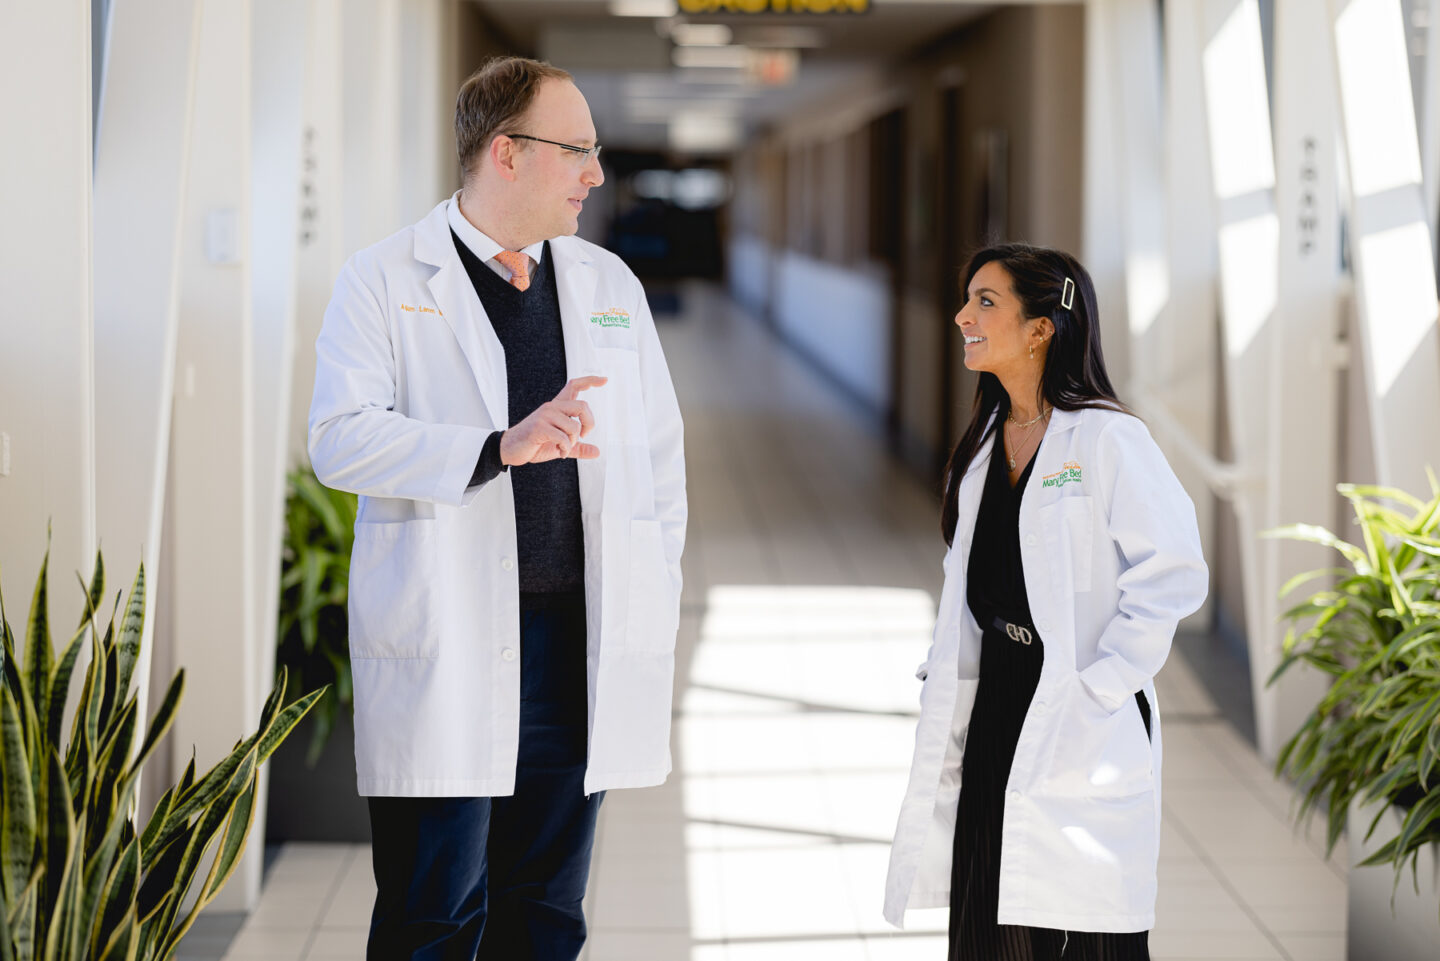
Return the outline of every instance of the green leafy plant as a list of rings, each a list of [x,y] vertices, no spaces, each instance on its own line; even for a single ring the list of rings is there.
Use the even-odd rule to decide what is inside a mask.
[[[0,815],[0,961],[162,961],[172,956],[183,935],[230,877],[239,862],[253,818],[258,769],[321,695],[317,691],[284,708],[284,670],[263,709],[258,729],[207,772],[197,777],[193,755],[179,782],[166,791],[144,826],[136,820],[135,797],[141,770],[173,722],[184,690],[184,672],[177,673],[137,746],[142,720],[131,682],[138,664],[145,613],[145,575],[141,566],[121,614],[119,593],[107,624],[98,611],[105,594],[103,562],[98,553],[90,586],[80,585],[86,604],[77,629],[58,653],[52,645],[48,612],[48,550],[36,586],[26,630],[24,663],[17,658],[17,642],[0,600],[0,622],[3,626],[3,687],[0,692],[3,739],[3,800]],[[65,746],[61,740],[72,675],[87,638],[91,655]],[[189,908],[181,912],[209,847],[219,840],[215,857]]]
[[[283,547],[277,661],[293,672],[295,698],[316,690],[326,690],[314,712],[306,762],[314,767],[342,709],[352,709],[353,691],[348,646],[347,606],[349,569],[357,506],[356,495],[325,488],[308,468],[296,468],[289,476],[286,510],[286,527]]]
[[[1323,807],[1327,814],[1327,853],[1332,852],[1345,826],[1350,804],[1384,802],[1366,834],[1368,841],[1389,805],[1405,810],[1401,831],[1361,864],[1394,866],[1396,890],[1408,862],[1414,875],[1420,851],[1440,840],[1440,669],[1440,486],[1431,474],[1432,498],[1427,502],[1395,489],[1341,485],[1339,491],[1354,507],[1362,544],[1347,543],[1321,527],[1299,525],[1277,530],[1269,535],[1313,542],[1336,549],[1350,566],[1300,574],[1282,589],[1282,596],[1313,578],[1334,577],[1334,586],[1320,591],[1282,615],[1292,624],[1284,643],[1284,657],[1269,683],[1301,661],[1331,675],[1331,687],[1277,759],[1277,771],[1295,778],[1303,790],[1296,818],[1304,818]]]

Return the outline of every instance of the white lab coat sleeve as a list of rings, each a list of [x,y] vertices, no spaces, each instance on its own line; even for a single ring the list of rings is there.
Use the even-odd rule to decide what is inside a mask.
[[[674,600],[678,603],[682,586],[681,557],[685,541],[688,510],[687,505],[682,416],[651,312],[642,286],[635,280],[638,302],[634,315],[638,318],[637,342],[654,489],[655,516],[660,523],[667,565],[674,590]]]
[[[318,338],[315,386],[309,417],[309,452],[314,473],[326,486],[369,496],[406,499],[457,506],[462,503],[489,430],[473,426],[425,423],[395,411],[396,395],[395,352],[385,311],[353,257],[341,271]]]
[[[1167,657],[1178,621],[1199,608],[1208,591],[1208,571],[1202,554],[1194,506],[1140,419],[1123,414],[1110,420],[1098,434],[1096,464],[1101,491],[1107,491],[1108,538],[1122,558],[1118,582],[1118,611],[1098,639],[1098,659],[1082,669],[1079,676],[1091,695],[1112,712],[1118,709],[1157,673]]]

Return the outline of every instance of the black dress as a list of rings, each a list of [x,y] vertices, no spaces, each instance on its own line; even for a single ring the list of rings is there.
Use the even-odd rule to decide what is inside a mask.
[[[997,924],[1004,795],[1021,729],[1039,680],[1044,657],[1043,642],[1033,625],[1025,585],[1018,530],[1019,509],[1034,463],[1033,456],[1013,489],[1009,482],[1001,429],[997,432],[976,522],[968,566],[967,602],[983,632],[977,692],[966,740],[953,855],[948,961],[1125,961],[1149,961],[1148,932],[1128,934],[1072,932]],[[1029,634],[1018,631],[1015,641],[1003,627],[1003,622],[1025,627]]]

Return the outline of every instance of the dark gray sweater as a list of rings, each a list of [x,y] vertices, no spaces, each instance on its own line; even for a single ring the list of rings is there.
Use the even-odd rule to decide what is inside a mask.
[[[563,331],[549,245],[545,245],[526,292],[519,291],[478,258],[452,231],[455,247],[504,350],[507,377],[509,425],[515,425],[558,394],[568,381]],[[512,479],[518,547],[519,584],[522,595],[583,591],[584,548],[577,466],[571,458],[515,467]],[[488,437],[471,480],[471,486],[487,483],[507,468],[501,463],[499,451],[500,430]]]

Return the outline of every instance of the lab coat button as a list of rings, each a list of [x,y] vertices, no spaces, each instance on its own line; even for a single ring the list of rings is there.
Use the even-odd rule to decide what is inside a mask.
[[[507,648],[502,651],[502,658],[506,661],[514,661],[517,656],[516,650],[509,648]]]
[[[1026,536],[1025,542],[1027,546],[1033,546],[1037,543],[1037,539],[1036,535],[1032,533]]]
[[[515,563],[513,559],[509,557],[507,557],[502,560],[501,565],[505,571],[510,571],[514,569]]]

